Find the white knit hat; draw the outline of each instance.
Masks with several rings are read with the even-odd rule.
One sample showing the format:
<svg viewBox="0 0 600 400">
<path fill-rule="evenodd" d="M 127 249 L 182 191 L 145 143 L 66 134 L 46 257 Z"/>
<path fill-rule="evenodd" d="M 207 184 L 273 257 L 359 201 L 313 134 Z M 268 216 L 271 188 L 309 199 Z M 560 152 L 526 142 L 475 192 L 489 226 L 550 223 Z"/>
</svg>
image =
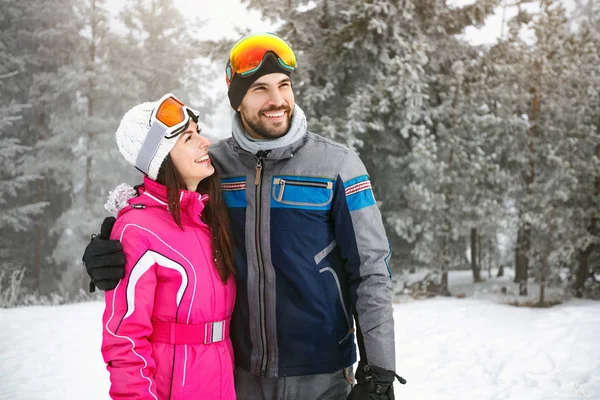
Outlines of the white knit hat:
<svg viewBox="0 0 600 400">
<path fill-rule="evenodd" d="M 144 173 L 152 180 L 156 180 L 161 165 L 177 141 L 177 136 L 169 139 L 162 135 L 148 138 L 151 127 L 151 116 L 156 107 L 160 104 L 160 100 L 155 102 L 145 102 L 135 106 L 124 115 L 116 132 L 116 140 L 120 151 L 128 162 Z M 145 162 L 140 163 L 140 153 L 144 147 L 144 154 Z M 196 114 L 195 110 L 191 110 Z"/>
</svg>

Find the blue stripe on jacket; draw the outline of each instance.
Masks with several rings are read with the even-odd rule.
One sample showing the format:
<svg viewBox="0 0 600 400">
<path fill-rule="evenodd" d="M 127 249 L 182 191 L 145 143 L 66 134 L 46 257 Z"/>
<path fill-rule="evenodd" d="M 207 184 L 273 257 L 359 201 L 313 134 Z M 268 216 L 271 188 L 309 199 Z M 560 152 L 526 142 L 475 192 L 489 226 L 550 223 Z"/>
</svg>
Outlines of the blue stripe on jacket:
<svg viewBox="0 0 600 400">
<path fill-rule="evenodd" d="M 364 184 L 364 188 L 354 193 L 347 195 L 347 201 L 348 207 L 350 211 L 353 211 L 377 204 L 376 203 L 374 196 L 370 183 L 368 175 L 364 175 L 351 179 L 343 183 L 344 187 L 348 192 L 353 186 L 358 187 Z"/>
<path fill-rule="evenodd" d="M 221 187 L 224 200 L 227 206 L 231 208 L 243 208 L 247 207 L 246 192 L 246 176 L 236 177 L 231 178 L 221 179 Z M 235 186 L 243 186 L 243 188 L 238 188 Z M 228 189 L 228 187 L 235 187 L 237 188 Z"/>
</svg>

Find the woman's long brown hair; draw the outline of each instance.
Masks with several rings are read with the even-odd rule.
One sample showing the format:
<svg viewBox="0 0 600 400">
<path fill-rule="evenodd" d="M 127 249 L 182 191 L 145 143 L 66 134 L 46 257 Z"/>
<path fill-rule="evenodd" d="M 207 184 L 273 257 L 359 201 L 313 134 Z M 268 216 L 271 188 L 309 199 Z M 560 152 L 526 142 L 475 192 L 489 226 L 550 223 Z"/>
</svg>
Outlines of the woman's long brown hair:
<svg viewBox="0 0 600 400">
<path fill-rule="evenodd" d="M 226 282 L 234 272 L 234 249 L 229 217 L 220 187 L 218 174 L 215 169 L 215 173 L 201 181 L 196 191 L 200 193 L 209 195 L 209 201 L 203 212 L 203 216 L 211 232 L 213 253 L 213 258 L 222 281 Z M 168 155 L 160 167 L 156 182 L 167 187 L 167 196 L 170 212 L 178 226 L 182 229 L 180 209 L 180 190 L 187 190 L 186 184 Z"/>
</svg>

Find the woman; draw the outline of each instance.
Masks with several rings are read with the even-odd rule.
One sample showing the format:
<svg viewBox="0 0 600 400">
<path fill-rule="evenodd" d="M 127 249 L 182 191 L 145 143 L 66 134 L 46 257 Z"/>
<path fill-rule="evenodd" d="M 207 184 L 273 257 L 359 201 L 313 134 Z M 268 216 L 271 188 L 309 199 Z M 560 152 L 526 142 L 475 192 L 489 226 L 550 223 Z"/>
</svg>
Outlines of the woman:
<svg viewBox="0 0 600 400">
<path fill-rule="evenodd" d="M 145 174 L 143 186 L 136 192 L 121 185 L 110 195 L 107 209 L 120 212 L 110 237 L 121 241 L 126 260 L 125 275 L 116 288 L 106 292 L 102 351 L 111 379 L 110 395 L 114 399 L 235 399 L 233 379 L 233 352 L 229 336 L 229 323 L 235 300 L 235 281 L 233 277 L 233 252 L 227 212 L 219 191 L 219 182 L 208 155 L 209 140 L 201 135 L 197 125 L 198 114 L 168 93 L 160 101 L 144 103 L 134 107 L 124 116 L 116 133 L 119 150 L 129 162 Z"/>
</svg>

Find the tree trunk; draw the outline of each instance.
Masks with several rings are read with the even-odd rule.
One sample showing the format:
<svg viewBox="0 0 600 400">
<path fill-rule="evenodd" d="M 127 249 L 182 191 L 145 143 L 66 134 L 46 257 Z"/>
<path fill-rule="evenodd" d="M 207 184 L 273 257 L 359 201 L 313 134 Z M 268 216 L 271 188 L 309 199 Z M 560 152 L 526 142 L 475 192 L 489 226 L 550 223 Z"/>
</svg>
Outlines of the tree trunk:
<svg viewBox="0 0 600 400">
<path fill-rule="evenodd" d="M 542 270 L 540 276 L 540 290 L 539 305 L 543 305 L 545 300 L 545 288 L 548 281 L 550 271 L 549 270 L 548 260 L 549 254 L 551 250 L 552 244 L 552 227 L 553 209 L 550 209 L 547 218 L 547 224 L 548 228 L 547 239 L 546 251 L 545 251 L 542 263 Z"/>
<path fill-rule="evenodd" d="M 528 224 L 525 224 L 519 228 L 515 254 L 515 275 L 514 282 L 519 285 L 519 294 L 523 296 L 527 295 L 528 261 L 527 253 L 529 249 L 530 237 L 530 230 Z"/>
<path fill-rule="evenodd" d="M 450 256 L 449 242 L 450 240 L 451 224 L 449 218 L 445 215 L 443 224 L 445 228 L 443 233 L 442 244 L 441 269 L 441 280 L 439 289 L 439 293 L 446 296 L 450 296 L 449 285 L 449 270 L 451 257 Z"/>
<path fill-rule="evenodd" d="M 452 185 L 451 183 L 446 187 L 445 194 L 445 199 L 447 207 L 446 213 L 444 217 L 445 225 L 446 230 L 445 230 L 443 239 L 442 258 L 442 269 L 441 290 L 444 295 L 450 295 L 448 283 L 448 275 L 450 264 L 450 258 L 449 239 L 452 229 L 452 222 L 448 216 L 452 206 Z M 457 105 L 460 87 L 460 83 L 455 90 L 452 106 L 452 127 L 457 128 Z M 450 148 L 448 159 L 448 172 L 452 166 L 454 153 L 452 148 Z"/>
<path fill-rule="evenodd" d="M 94 93 L 95 85 L 94 76 L 96 56 L 96 51 L 97 29 L 98 21 L 96 17 L 97 9 L 96 4 L 96 0 L 91 0 L 91 6 L 90 15 L 91 19 L 90 23 L 91 27 L 91 34 L 89 52 L 89 64 L 88 69 L 90 77 L 88 81 L 89 91 L 87 95 L 88 105 L 88 117 L 90 121 L 94 114 Z M 90 129 L 87 133 L 87 143 L 88 149 L 86 159 L 86 173 L 85 196 L 85 201 L 86 207 L 90 206 L 92 177 L 92 158 L 91 154 L 93 135 L 93 133 Z"/>
<path fill-rule="evenodd" d="M 440 289 L 440 294 L 450 296 L 449 287 L 449 277 L 448 279 L 450 257 L 449 256 L 449 241 L 448 237 L 449 231 L 445 233 L 443 240 L 443 246 L 441 262 L 442 272 L 441 276 Z M 446 225 L 449 229 L 450 226 L 449 222 L 446 217 Z"/>
<path fill-rule="evenodd" d="M 492 241 L 491 236 L 488 242 L 488 278 L 492 279 Z"/>
<path fill-rule="evenodd" d="M 477 239 L 478 237 L 477 232 L 477 228 L 471 228 L 471 266 L 473 277 L 474 283 L 481 282 L 480 270 L 478 266 L 477 259 Z M 481 260 L 478 261 L 481 262 Z"/>
<path fill-rule="evenodd" d="M 526 180 L 526 192 L 531 195 L 531 187 L 535 180 L 535 140 L 538 135 L 537 130 L 538 114 L 541 110 L 540 103 L 541 73 L 541 62 L 536 60 L 534 67 L 536 72 L 535 81 L 535 85 L 531 90 L 533 94 L 531 105 L 531 109 L 529 135 L 529 173 Z M 527 254 L 530 248 L 531 231 L 531 227 L 529 223 L 521 221 L 517 238 L 517 242 L 515 268 L 515 282 L 519 284 L 519 294 L 523 296 L 527 295 L 528 263 L 528 258 Z"/>
<path fill-rule="evenodd" d="M 596 176 L 595 179 L 594 192 L 595 196 L 600 196 L 600 176 Z M 599 143 L 596 147 L 595 152 L 595 157 L 597 158 L 596 163 L 599 159 L 600 161 L 600 145 Z M 596 234 L 595 231 L 594 234 Z"/>
<path fill-rule="evenodd" d="M 41 272 L 42 250 L 43 222 L 43 215 L 39 215 L 36 219 L 34 230 L 34 252 L 33 269 L 35 286 L 38 291 L 40 290 Z M 46 198 L 46 183 L 44 175 L 38 184 L 36 199 L 37 203 L 44 201 Z M 46 115 L 42 112 L 39 118 L 39 127 L 45 127 Z M 39 140 L 43 140 L 45 135 L 41 130 Z"/>
<path fill-rule="evenodd" d="M 42 249 L 42 243 L 43 221 L 42 223 L 43 214 L 37 217 L 35 225 L 34 236 L 34 255 L 33 270 L 36 290 L 40 290 L 41 271 Z M 45 179 L 41 179 L 38 185 L 38 189 L 36 198 L 36 202 L 40 202 L 45 200 L 46 195 L 45 186 Z"/>
<path fill-rule="evenodd" d="M 443 269 L 442 273 L 441 282 L 441 294 L 448 295 L 449 295 L 448 280 L 448 270 L 447 266 L 443 266 L 442 269 Z"/>
<path fill-rule="evenodd" d="M 594 246 L 590 245 L 586 249 L 579 252 L 579 264 L 574 285 L 574 291 L 575 297 L 579 298 L 583 298 L 585 282 L 589 275 L 589 258 Z"/>
<path fill-rule="evenodd" d="M 477 265 L 478 275 L 481 282 L 481 276 L 481 272 L 483 268 L 482 246 L 482 235 L 478 234 L 477 237 L 478 261 Z"/>
<path fill-rule="evenodd" d="M 88 82 L 87 105 L 87 117 L 90 122 L 95 112 L 94 108 L 95 90 L 95 77 L 96 47 L 96 43 L 98 39 L 98 28 L 99 20 L 97 17 L 97 9 L 96 0 L 90 0 L 90 23 L 91 33 L 89 50 L 88 71 L 89 75 Z M 84 199 L 86 208 L 92 206 L 91 202 L 92 194 L 92 178 L 93 156 L 92 156 L 94 132 L 93 127 L 88 127 L 87 136 L 86 168 L 85 187 L 85 197 Z M 87 274 L 84 269 L 80 271 L 81 273 L 80 286 L 85 291 L 89 286 Z"/>
</svg>

